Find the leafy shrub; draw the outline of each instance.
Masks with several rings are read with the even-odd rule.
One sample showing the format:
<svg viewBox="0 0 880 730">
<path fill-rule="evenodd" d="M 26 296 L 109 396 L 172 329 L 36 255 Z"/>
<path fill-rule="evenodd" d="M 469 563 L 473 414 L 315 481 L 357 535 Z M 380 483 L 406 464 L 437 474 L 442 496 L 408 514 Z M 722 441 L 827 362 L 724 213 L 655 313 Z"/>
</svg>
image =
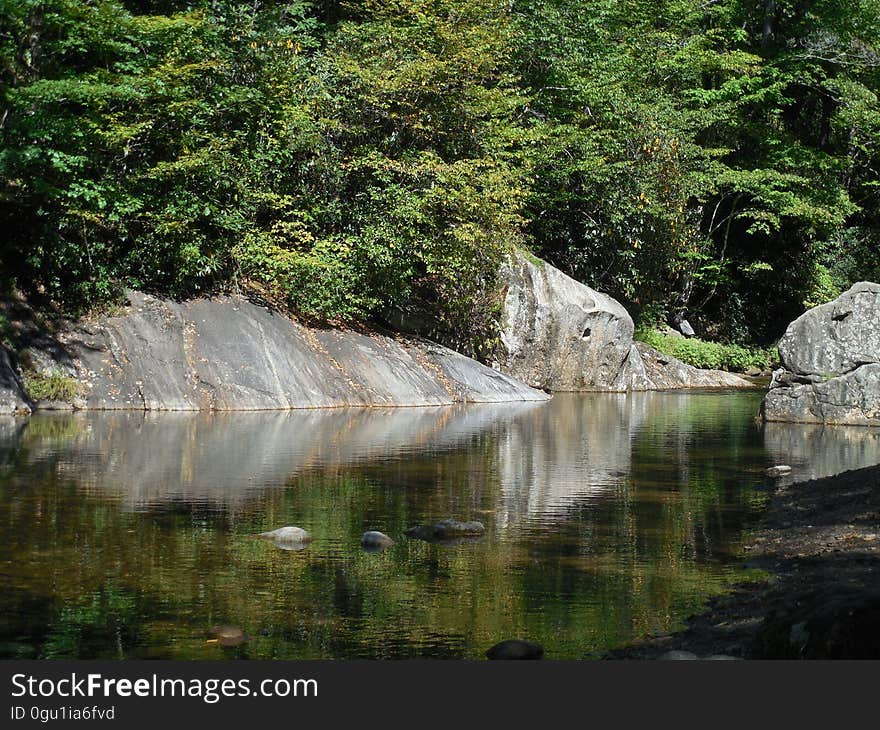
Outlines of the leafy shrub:
<svg viewBox="0 0 880 730">
<path fill-rule="evenodd" d="M 726 344 L 702 340 L 698 338 L 682 338 L 652 330 L 641 329 L 636 332 L 635 339 L 644 342 L 662 353 L 669 355 L 698 368 L 727 370 L 742 372 L 753 366 L 764 370 L 772 368 L 779 360 L 776 348 L 750 348 L 733 344 Z"/>
<path fill-rule="evenodd" d="M 81 385 L 76 379 L 59 372 L 44 374 L 32 372 L 24 372 L 24 384 L 30 398 L 35 401 L 47 400 L 70 401 L 81 394 Z"/>
<path fill-rule="evenodd" d="M 0 272 L 8 270 L 27 295 L 43 293 L 75 312 L 115 298 L 125 286 L 183 297 L 230 285 L 256 286 L 307 318 L 362 321 L 415 296 L 425 302 L 444 326 L 461 334 L 470 350 L 478 350 L 493 336 L 495 277 L 503 252 L 521 240 L 528 171 L 523 149 L 531 142 L 522 114 L 526 103 L 511 67 L 509 8 L 503 1 L 445 0 L 439 4 L 372 2 L 344 15 L 331 31 L 321 26 L 311 3 L 175 3 L 167 8 L 190 8 L 166 15 L 135 15 L 117 0 L 98 3 L 26 0 L 15 5 L 10 33 L 0 32 L 0 60 L 5 60 L 4 37 L 40 35 L 40 67 L 19 68 L 11 47 L 7 67 L 0 63 L 0 92 L 9 107 L 0 131 L 0 217 L 9 241 L 0 247 Z"/>
</svg>

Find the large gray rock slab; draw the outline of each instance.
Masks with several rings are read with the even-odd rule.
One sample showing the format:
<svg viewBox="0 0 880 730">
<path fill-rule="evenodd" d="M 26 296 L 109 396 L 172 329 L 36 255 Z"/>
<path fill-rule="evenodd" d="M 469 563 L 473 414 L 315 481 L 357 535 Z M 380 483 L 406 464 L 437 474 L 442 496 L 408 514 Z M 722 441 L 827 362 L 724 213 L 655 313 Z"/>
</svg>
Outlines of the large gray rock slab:
<svg viewBox="0 0 880 730">
<path fill-rule="evenodd" d="M 489 402 L 545 400 L 547 395 L 446 348 L 414 338 L 397 338 L 369 331 L 310 328 L 268 308 L 234 295 L 178 303 L 133 291 L 123 313 L 76 324 L 57 336 L 73 357 L 84 391 L 80 408 L 104 410 L 256 410 L 353 406 L 424 406 L 466 402 Z"/>
<path fill-rule="evenodd" d="M 497 357 L 501 370 L 535 387 L 558 391 L 627 389 L 620 381 L 621 373 L 630 354 L 634 326 L 629 314 L 617 301 L 578 282 L 550 265 L 516 250 L 501 268 L 500 277 L 506 288 L 501 323 L 501 343 Z"/>
<path fill-rule="evenodd" d="M 23 384 L 11 353 L 2 345 L 0 345 L 0 415 L 26 414 L 31 411 Z"/>
<path fill-rule="evenodd" d="M 831 302 L 812 308 L 790 324 L 778 345 L 783 367 L 774 373 L 770 388 L 760 410 L 765 421 L 880 426 L 880 285 L 862 281 Z"/>
<path fill-rule="evenodd" d="M 535 387 L 556 391 L 609 391 L 616 392 L 689 388 L 730 388 L 753 387 L 749 381 L 726 372 L 697 369 L 640 343 L 633 342 L 633 322 L 626 310 L 617 301 L 582 284 L 546 263 L 520 252 L 514 252 L 501 270 L 501 279 L 506 285 L 502 317 L 501 343 L 497 355 L 499 369 Z"/>
<path fill-rule="evenodd" d="M 767 421 L 837 424 L 865 426 L 880 426 L 880 364 L 867 364 L 847 373 L 826 381 L 799 383 L 795 382 L 770 388 L 762 405 L 762 416 Z M 779 382 L 780 378 L 775 376 L 774 382 Z"/>
<path fill-rule="evenodd" d="M 789 372 L 802 375 L 819 375 L 826 378 L 845 374 L 864 364 L 880 362 L 880 284 L 860 282 L 836 299 L 808 310 L 789 325 L 778 346 L 783 366 Z"/>
</svg>

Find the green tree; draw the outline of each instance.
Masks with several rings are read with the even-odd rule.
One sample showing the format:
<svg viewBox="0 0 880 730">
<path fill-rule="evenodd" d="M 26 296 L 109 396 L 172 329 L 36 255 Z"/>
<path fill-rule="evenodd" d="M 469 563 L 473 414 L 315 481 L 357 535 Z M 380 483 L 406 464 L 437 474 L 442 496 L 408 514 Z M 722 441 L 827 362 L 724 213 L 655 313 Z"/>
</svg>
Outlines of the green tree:
<svg viewBox="0 0 880 730">
<path fill-rule="evenodd" d="M 508 18 L 505 3 L 449 0 L 442 2 L 361 2 L 355 17 L 337 25 L 317 63 L 313 84 L 301 106 L 289 109 L 286 124 L 300 124 L 305 117 L 313 132 L 306 170 L 279 182 L 289 206 L 284 218 L 255 241 L 247 256 L 256 263 L 251 273 L 283 287 L 298 311 L 350 318 L 419 300 L 448 333 L 457 333 L 459 347 L 475 353 L 490 341 L 494 327 L 493 303 L 498 265 L 507 248 L 521 240 L 521 209 L 529 172 L 523 150 L 530 142 L 530 134 L 520 120 L 525 101 L 510 63 Z"/>
<path fill-rule="evenodd" d="M 6 235 L 0 246 L 0 286 L 17 286 L 75 309 L 115 297 L 127 285 L 183 297 L 218 287 L 252 287 L 303 316 L 350 321 L 378 318 L 397 308 L 426 310 L 438 334 L 467 353 L 484 353 L 497 328 L 498 266 L 510 245 L 528 246 L 577 278 L 620 298 L 644 319 L 688 317 L 709 337 L 742 342 L 771 340 L 805 306 L 830 297 L 856 279 L 880 277 L 877 168 L 880 137 L 880 10 L 873 0 L 762 1 L 702 0 L 365 0 L 349 3 L 134 0 L 0 0 L 0 219 Z"/>
<path fill-rule="evenodd" d="M 540 149 L 530 207 L 531 233 L 540 251 L 579 278 L 653 311 L 696 316 L 707 332 L 739 340 L 770 338 L 828 279 L 825 266 L 843 229 L 874 201 L 851 194 L 875 141 L 877 7 L 871 3 L 814 3 L 810 12 L 776 3 L 768 34 L 765 6 L 734 1 L 703 3 L 690 0 L 564 3 L 544 0 L 519 4 L 521 34 L 520 59 L 535 102 L 533 113 L 551 141 Z"/>
<path fill-rule="evenodd" d="M 2 256 L 20 283 L 76 306 L 109 297 L 124 284 L 186 295 L 228 278 L 236 271 L 232 250 L 253 225 L 264 178 L 260 166 L 268 163 L 261 124 L 266 111 L 284 100 L 269 88 L 274 73 L 283 66 L 289 79 L 300 72 L 297 50 L 313 43 L 314 23 L 298 3 L 261 16 L 236 3 L 166 16 L 131 15 L 115 2 L 77 3 L 56 2 L 50 15 L 44 3 L 23 3 L 20 28 L 29 28 L 45 62 L 36 65 L 28 55 L 4 77 L 5 120 L 0 168 L 3 180 L 0 213 L 11 235 Z"/>
</svg>

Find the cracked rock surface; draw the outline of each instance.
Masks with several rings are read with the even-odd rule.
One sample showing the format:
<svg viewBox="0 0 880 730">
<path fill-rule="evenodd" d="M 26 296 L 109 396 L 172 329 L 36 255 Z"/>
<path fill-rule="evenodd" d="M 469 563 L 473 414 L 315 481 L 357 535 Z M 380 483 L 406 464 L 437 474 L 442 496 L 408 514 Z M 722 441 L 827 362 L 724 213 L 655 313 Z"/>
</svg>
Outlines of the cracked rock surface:
<svg viewBox="0 0 880 730">
<path fill-rule="evenodd" d="M 700 370 L 633 340 L 634 324 L 626 309 L 613 298 L 590 288 L 543 261 L 517 251 L 512 253 L 502 268 L 500 277 L 505 286 L 500 346 L 496 355 L 500 370 L 535 387 L 555 391 L 638 391 L 689 388 L 731 388 L 752 387 L 749 382 L 733 374 L 714 370 Z"/>
<path fill-rule="evenodd" d="M 762 414 L 765 420 L 797 422 L 880 426 L 880 284 L 860 282 L 833 301 L 813 308 L 790 324 L 778 345 L 783 367 L 775 372 L 769 391 L 762 405 Z"/>
<path fill-rule="evenodd" d="M 557 269 L 518 252 L 510 257 L 500 275 L 507 285 L 502 320 L 500 363 L 502 370 L 532 385 L 556 391 L 614 389 L 630 353 L 634 324 L 628 313 L 617 301 L 578 282 Z"/>
<path fill-rule="evenodd" d="M 862 365 L 880 362 L 880 283 L 859 282 L 835 300 L 810 309 L 789 325 L 778 346 L 784 369 L 790 372 L 801 375 L 839 376 L 851 372 Z"/>
<path fill-rule="evenodd" d="M 75 361 L 79 379 L 86 385 L 81 408 L 103 410 L 191 411 L 196 410 L 259 410 L 353 406 L 395 406 L 440 405 L 461 402 L 545 401 L 548 396 L 451 350 L 417 338 L 396 337 L 379 332 L 307 327 L 279 313 L 242 297 L 227 296 L 176 302 L 132 291 L 124 312 L 71 326 L 58 337 Z"/>
</svg>

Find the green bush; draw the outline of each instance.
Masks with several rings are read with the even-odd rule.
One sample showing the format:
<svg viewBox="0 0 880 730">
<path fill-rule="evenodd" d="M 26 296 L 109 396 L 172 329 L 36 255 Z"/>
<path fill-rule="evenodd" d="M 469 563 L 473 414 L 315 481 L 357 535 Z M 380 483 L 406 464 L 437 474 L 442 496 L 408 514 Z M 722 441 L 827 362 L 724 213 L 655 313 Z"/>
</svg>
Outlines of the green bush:
<svg viewBox="0 0 880 730">
<path fill-rule="evenodd" d="M 57 372 L 46 374 L 31 372 L 24 372 L 24 379 L 25 388 L 30 398 L 35 401 L 48 400 L 71 401 L 81 394 L 81 385 L 76 379 Z"/>
<path fill-rule="evenodd" d="M 684 338 L 666 334 L 653 330 L 640 329 L 636 332 L 635 339 L 644 342 L 662 353 L 679 359 L 698 368 L 717 369 L 742 372 L 753 366 L 765 370 L 772 368 L 779 360 L 776 348 L 751 348 L 733 344 L 726 344 L 702 340 L 698 338 Z"/>
<path fill-rule="evenodd" d="M 439 9 L 417 3 L 372 3 L 327 30 L 309 3 L 257 4 L 235 2 L 170 4 L 183 11 L 165 15 L 138 15 L 116 0 L 99 3 L 24 0 L 0 29 L 0 94 L 8 107 L 0 133 L 0 217 L 9 241 L 0 246 L 0 273 L 7 269 L 27 295 L 44 294 L 74 312 L 113 300 L 125 286 L 183 297 L 229 285 L 258 287 L 306 318 L 363 321 L 413 297 L 422 299 L 445 327 L 462 335 L 468 349 L 478 351 L 493 335 L 495 276 L 506 247 L 520 242 L 528 173 L 524 150 L 532 141 L 522 115 L 527 100 L 519 89 L 509 53 L 511 30 L 507 3 L 445 0 Z M 17 68 L 18 50 L 4 47 L 4 37 L 25 37 L 40 32 L 40 68 Z M 68 49 L 81 49 L 75 63 Z"/>
</svg>

